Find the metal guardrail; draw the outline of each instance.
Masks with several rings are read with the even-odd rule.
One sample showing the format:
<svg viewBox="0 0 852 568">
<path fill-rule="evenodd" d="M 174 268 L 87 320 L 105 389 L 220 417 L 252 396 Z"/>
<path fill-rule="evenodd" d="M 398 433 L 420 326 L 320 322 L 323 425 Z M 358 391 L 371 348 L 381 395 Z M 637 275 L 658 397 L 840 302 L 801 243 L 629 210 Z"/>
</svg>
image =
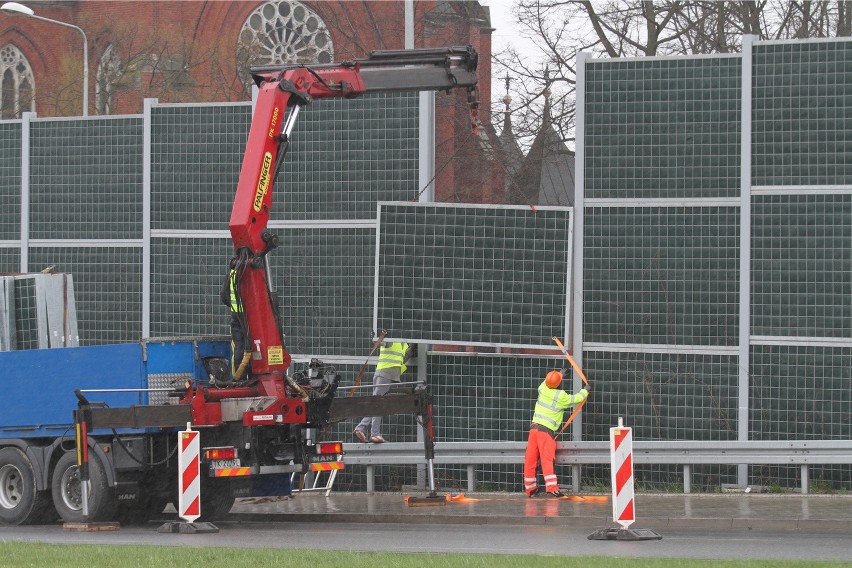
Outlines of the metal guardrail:
<svg viewBox="0 0 852 568">
<path fill-rule="evenodd" d="M 633 441 L 633 464 L 683 465 L 684 493 L 691 493 L 691 466 L 699 464 L 738 465 L 797 465 L 801 466 L 802 494 L 808 494 L 808 469 L 810 465 L 852 464 L 852 440 L 828 441 Z M 524 442 L 436 442 L 434 465 L 468 465 L 468 491 L 473 493 L 475 485 L 475 464 L 523 464 L 526 445 Z M 419 443 L 387 443 L 379 445 L 344 444 L 344 464 L 349 465 L 367 465 L 367 490 L 373 491 L 373 465 L 413 465 L 425 463 L 423 445 Z M 579 491 L 579 466 L 585 464 L 610 464 L 609 442 L 558 442 L 555 463 L 575 466 L 573 478 L 575 492 Z"/>
</svg>

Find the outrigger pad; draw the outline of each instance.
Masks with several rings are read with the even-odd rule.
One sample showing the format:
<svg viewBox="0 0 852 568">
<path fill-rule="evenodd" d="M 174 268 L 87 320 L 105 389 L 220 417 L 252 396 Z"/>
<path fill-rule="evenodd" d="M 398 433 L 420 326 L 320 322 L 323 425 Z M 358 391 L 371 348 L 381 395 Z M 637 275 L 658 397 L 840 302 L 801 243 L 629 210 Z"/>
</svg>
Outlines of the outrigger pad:
<svg viewBox="0 0 852 568">
<path fill-rule="evenodd" d="M 211 523 L 207 522 L 190 523 L 177 521 L 169 521 L 160 526 L 156 532 L 163 533 L 198 534 L 218 533 L 220 529 Z"/>
<path fill-rule="evenodd" d="M 446 505 L 447 501 L 447 497 L 443 495 L 431 494 L 425 497 L 406 496 L 405 499 L 408 507 L 441 505 Z"/>
<path fill-rule="evenodd" d="M 588 540 L 620 540 L 629 541 L 652 540 L 661 540 L 662 536 L 651 529 L 615 528 L 609 528 L 607 529 L 599 529 L 588 536 Z"/>
<path fill-rule="evenodd" d="M 63 524 L 64 530 L 83 532 L 114 531 L 120 529 L 120 523 L 116 522 L 67 522 Z"/>
</svg>

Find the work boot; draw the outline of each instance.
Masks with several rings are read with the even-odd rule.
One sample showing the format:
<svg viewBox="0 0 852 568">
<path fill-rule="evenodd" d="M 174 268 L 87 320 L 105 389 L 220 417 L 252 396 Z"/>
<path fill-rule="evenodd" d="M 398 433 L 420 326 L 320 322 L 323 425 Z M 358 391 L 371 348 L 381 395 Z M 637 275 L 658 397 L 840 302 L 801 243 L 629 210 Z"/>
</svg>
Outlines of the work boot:
<svg viewBox="0 0 852 568">
<path fill-rule="evenodd" d="M 354 436 L 356 437 L 358 441 L 363 443 L 367 443 L 367 437 L 365 433 L 360 430 L 356 429 L 353 432 Z"/>
<path fill-rule="evenodd" d="M 560 498 L 566 495 L 561 492 L 559 489 L 553 491 L 547 492 L 547 496 L 549 497 Z"/>
<path fill-rule="evenodd" d="M 536 497 L 542 493 L 542 489 L 539 487 L 530 492 L 527 496 L 530 498 L 532 498 Z"/>
<path fill-rule="evenodd" d="M 370 437 L 370 442 L 377 444 L 384 443 L 385 439 L 381 436 L 379 435 L 375 435 Z"/>
</svg>

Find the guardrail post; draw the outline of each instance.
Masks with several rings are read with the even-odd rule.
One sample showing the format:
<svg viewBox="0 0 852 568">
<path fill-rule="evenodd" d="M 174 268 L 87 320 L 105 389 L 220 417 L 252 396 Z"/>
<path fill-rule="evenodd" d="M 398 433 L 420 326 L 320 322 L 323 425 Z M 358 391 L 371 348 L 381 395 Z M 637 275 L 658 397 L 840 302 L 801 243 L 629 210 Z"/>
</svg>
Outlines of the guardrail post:
<svg viewBox="0 0 852 568">
<path fill-rule="evenodd" d="M 470 463 L 467 467 L 467 489 L 468 493 L 473 493 L 475 490 L 475 466 Z"/>
<path fill-rule="evenodd" d="M 807 464 L 801 464 L 801 493 L 806 496 L 809 492 L 809 469 Z"/>
<path fill-rule="evenodd" d="M 683 464 L 683 493 L 687 494 L 691 493 L 691 466 L 688 464 Z"/>
<path fill-rule="evenodd" d="M 580 485 L 581 467 L 578 463 L 572 466 L 572 492 L 577 495 L 580 491 Z"/>
<path fill-rule="evenodd" d="M 368 493 L 372 493 L 375 491 L 374 478 L 374 465 L 366 465 L 366 489 Z"/>
</svg>

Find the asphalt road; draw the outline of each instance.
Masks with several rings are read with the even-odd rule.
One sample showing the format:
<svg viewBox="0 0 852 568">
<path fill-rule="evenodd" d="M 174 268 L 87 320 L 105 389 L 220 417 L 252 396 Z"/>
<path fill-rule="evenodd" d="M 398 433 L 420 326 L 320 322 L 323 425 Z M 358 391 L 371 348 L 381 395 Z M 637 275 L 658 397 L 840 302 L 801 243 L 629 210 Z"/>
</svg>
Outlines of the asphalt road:
<svg viewBox="0 0 852 568">
<path fill-rule="evenodd" d="M 271 548 L 317 548 L 356 551 L 435 552 L 518 554 L 537 554 L 546 549 L 552 555 L 715 559 L 812 560 L 850 561 L 852 553 L 849 535 L 837 534 L 827 535 L 794 531 L 740 531 L 672 530 L 663 534 L 661 540 L 635 542 L 592 540 L 586 539 L 598 526 L 585 530 L 573 527 L 490 525 L 414 525 L 367 523 L 297 523 L 285 522 L 267 523 L 219 522 L 217 534 L 158 534 L 156 524 L 122 528 L 118 531 L 100 532 L 80 532 L 64 530 L 61 525 L 0 528 L 0 541 L 13 541 L 80 544 Z"/>
</svg>

